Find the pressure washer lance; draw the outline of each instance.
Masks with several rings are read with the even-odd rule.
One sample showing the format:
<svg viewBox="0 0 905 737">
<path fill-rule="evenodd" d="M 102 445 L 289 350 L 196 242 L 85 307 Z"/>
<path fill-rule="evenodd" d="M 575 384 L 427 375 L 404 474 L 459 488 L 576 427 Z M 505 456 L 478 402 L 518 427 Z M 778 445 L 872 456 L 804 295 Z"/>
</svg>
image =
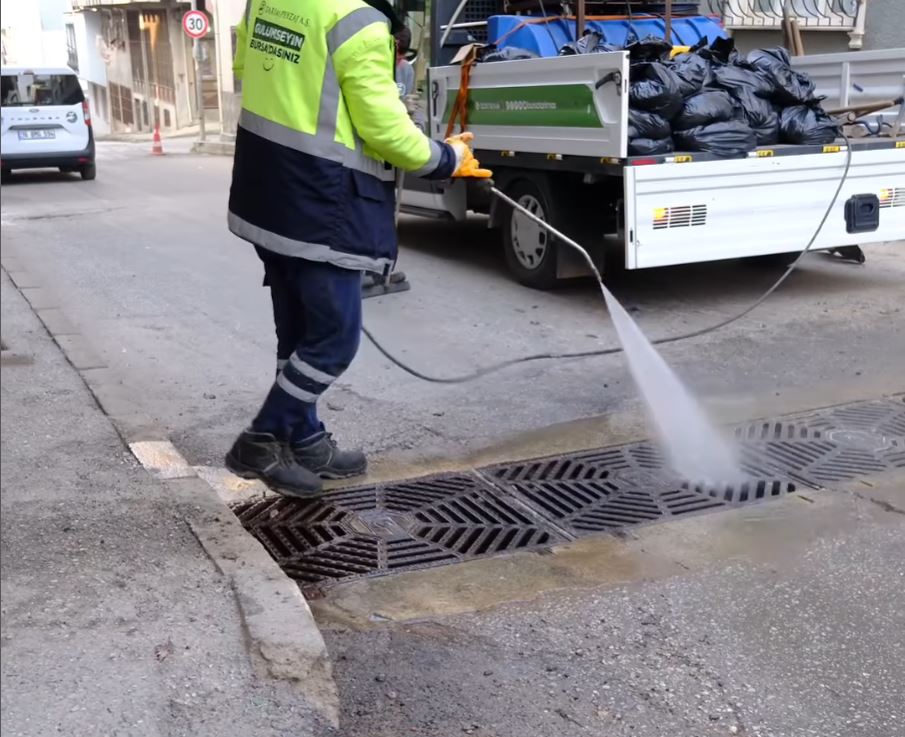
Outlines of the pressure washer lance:
<svg viewBox="0 0 905 737">
<path fill-rule="evenodd" d="M 439 377 L 429 375 L 414 368 L 395 356 L 381 344 L 364 325 L 362 331 L 380 353 L 392 363 L 410 375 L 431 383 L 454 384 L 469 382 L 518 364 L 542 360 L 574 359 L 615 354 L 624 351 L 619 346 L 602 349 L 574 352 L 555 353 L 551 352 L 534 354 L 506 360 L 477 370 L 471 373 L 454 377 Z M 652 340 L 651 343 L 657 345 L 677 342 L 701 336 L 725 327 L 746 316 L 764 302 L 785 282 L 814 244 L 830 215 L 847 180 L 852 160 L 851 141 L 843 131 L 842 136 L 846 142 L 846 159 L 844 169 L 833 195 L 817 227 L 805 247 L 779 278 L 761 296 L 740 312 L 715 324 L 697 330 Z M 579 253 L 588 265 L 597 281 L 605 301 L 605 287 L 602 276 L 585 248 L 496 188 L 491 179 L 481 180 L 481 185 L 489 187 L 489 191 L 503 202 L 515 209 Z"/>
</svg>

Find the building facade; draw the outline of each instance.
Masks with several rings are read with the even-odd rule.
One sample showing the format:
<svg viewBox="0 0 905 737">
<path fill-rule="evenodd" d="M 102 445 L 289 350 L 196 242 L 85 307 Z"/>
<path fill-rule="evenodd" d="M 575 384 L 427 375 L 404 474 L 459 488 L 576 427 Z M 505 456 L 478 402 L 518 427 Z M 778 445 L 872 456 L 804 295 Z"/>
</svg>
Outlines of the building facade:
<svg viewBox="0 0 905 737">
<path fill-rule="evenodd" d="M 164 133 L 191 126 L 198 118 L 195 69 L 192 43 L 182 30 L 182 17 L 191 7 L 191 3 L 174 0 L 71 0 L 71 10 L 66 16 L 66 34 L 72 38 L 80 76 L 86 86 L 97 116 L 111 133 L 147 132 L 159 127 Z M 219 99 L 216 80 L 216 47 L 212 35 L 201 41 L 201 81 L 206 117 L 218 118 Z"/>
<path fill-rule="evenodd" d="M 239 113 L 241 108 L 241 81 L 235 78 L 232 68 L 232 62 L 236 49 L 236 27 L 240 22 L 245 11 L 246 0 L 208 0 L 208 10 L 212 12 L 218 64 L 217 71 L 219 78 L 219 90 L 220 132 L 222 137 L 228 140 L 235 136 Z"/>
<path fill-rule="evenodd" d="M 699 0 L 700 12 L 720 17 L 735 39 L 737 46 L 743 53 L 755 48 L 779 46 L 783 43 L 781 28 L 784 13 L 798 21 L 806 55 L 824 54 L 858 50 L 905 48 L 905 0 Z"/>
<path fill-rule="evenodd" d="M 2 64 L 12 66 L 65 66 L 67 61 L 65 32 L 63 20 L 68 0 L 0 0 L 0 27 L 2 39 Z"/>
</svg>

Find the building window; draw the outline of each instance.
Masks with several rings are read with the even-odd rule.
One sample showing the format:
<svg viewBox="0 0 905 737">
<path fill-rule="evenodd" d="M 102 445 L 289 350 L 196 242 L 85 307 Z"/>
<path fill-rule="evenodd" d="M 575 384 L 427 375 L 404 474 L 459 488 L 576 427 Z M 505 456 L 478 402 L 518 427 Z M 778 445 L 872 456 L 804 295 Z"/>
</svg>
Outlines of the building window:
<svg viewBox="0 0 905 737">
<path fill-rule="evenodd" d="M 166 11 L 128 11 L 127 20 L 132 77 L 135 89 L 144 95 L 165 102 L 175 104 L 175 80 L 173 54 Z"/>
<path fill-rule="evenodd" d="M 66 24 L 65 29 L 66 37 L 67 59 L 67 65 L 77 73 L 79 70 L 78 57 L 74 24 Z"/>
<path fill-rule="evenodd" d="M 135 121 L 132 105 L 132 93 L 131 89 L 125 86 L 110 83 L 109 87 L 111 111 L 114 119 L 126 126 L 133 126 Z"/>
</svg>

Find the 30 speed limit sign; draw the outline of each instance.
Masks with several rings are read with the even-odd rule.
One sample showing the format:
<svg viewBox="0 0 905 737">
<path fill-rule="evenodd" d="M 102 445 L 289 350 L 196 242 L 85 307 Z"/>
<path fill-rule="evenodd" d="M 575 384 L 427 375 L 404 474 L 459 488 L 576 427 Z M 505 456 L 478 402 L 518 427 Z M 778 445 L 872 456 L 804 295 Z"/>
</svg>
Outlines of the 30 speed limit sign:
<svg viewBox="0 0 905 737">
<path fill-rule="evenodd" d="M 191 39 L 199 39 L 205 36 L 209 30 L 209 22 L 206 14 L 198 10 L 190 10 L 184 14 L 182 21 L 182 25 L 185 32 Z"/>
</svg>

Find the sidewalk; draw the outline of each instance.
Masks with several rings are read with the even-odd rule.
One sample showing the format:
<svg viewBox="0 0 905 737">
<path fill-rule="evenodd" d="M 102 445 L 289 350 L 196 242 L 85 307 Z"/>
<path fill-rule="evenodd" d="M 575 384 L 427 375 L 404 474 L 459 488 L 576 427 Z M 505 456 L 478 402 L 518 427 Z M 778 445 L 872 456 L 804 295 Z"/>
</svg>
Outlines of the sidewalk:
<svg viewBox="0 0 905 737">
<path fill-rule="evenodd" d="M 229 581 L 205 553 L 189 526 L 200 513 L 192 499 L 174 494 L 173 487 L 151 477 L 133 458 L 74 370 L 45 331 L 18 290 L 2 272 L 3 365 L 2 374 L 2 588 L 2 732 L 4 736 L 45 737 L 59 733 L 68 737 L 226 737 L 231 735 L 313 737 L 332 735 L 295 683 L 260 676 L 246 649 L 247 634 Z"/>
<path fill-rule="evenodd" d="M 97 141 L 136 142 L 148 142 L 153 141 L 154 131 L 146 132 L 120 133 L 108 133 L 97 137 Z M 199 126 L 196 124 L 168 132 L 161 131 L 161 137 L 164 139 L 189 138 L 198 138 L 200 131 Z"/>
<path fill-rule="evenodd" d="M 235 149 L 235 136 L 223 136 L 215 126 L 207 131 L 205 141 L 200 141 L 200 129 L 196 124 L 170 133 L 160 133 L 164 149 L 175 146 L 179 153 L 186 153 L 216 155 L 233 156 Z M 141 132 L 137 133 L 112 133 L 97 137 L 99 142 L 131 143 L 151 143 L 153 138 L 153 132 Z"/>
</svg>

